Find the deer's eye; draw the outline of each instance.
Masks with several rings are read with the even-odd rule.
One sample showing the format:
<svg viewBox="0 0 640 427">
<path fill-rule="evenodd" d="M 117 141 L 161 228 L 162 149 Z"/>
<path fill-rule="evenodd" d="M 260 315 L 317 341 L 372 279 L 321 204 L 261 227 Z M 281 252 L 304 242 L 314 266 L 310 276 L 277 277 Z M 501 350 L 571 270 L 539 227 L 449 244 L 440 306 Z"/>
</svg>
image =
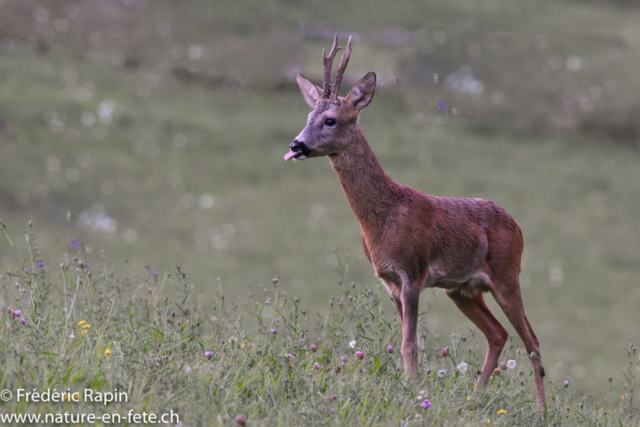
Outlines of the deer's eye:
<svg viewBox="0 0 640 427">
<path fill-rule="evenodd" d="M 325 124 L 328 126 L 335 126 L 336 122 L 336 120 L 332 118 L 326 118 L 325 120 Z"/>
</svg>

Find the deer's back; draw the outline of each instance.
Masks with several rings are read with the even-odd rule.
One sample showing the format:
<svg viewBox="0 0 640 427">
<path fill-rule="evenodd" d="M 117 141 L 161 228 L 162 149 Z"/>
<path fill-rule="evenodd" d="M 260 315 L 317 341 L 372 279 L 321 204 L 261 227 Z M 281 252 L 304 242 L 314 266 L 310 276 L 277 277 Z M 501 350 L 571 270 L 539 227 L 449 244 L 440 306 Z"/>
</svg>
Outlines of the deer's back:
<svg viewBox="0 0 640 427">
<path fill-rule="evenodd" d="M 395 207 L 377 244 L 367 246 L 365 233 L 363 229 L 363 242 L 377 271 L 387 269 L 403 272 L 411 282 L 418 282 L 425 286 L 433 286 L 449 288 L 457 284 L 476 281 L 479 288 L 491 286 L 482 269 L 499 268 L 503 265 L 513 265 L 513 257 L 517 258 L 518 269 L 522 247 L 522 236 L 518 225 L 506 211 L 489 200 L 481 199 L 439 197 L 427 195 L 410 187 L 400 185 Z"/>
</svg>

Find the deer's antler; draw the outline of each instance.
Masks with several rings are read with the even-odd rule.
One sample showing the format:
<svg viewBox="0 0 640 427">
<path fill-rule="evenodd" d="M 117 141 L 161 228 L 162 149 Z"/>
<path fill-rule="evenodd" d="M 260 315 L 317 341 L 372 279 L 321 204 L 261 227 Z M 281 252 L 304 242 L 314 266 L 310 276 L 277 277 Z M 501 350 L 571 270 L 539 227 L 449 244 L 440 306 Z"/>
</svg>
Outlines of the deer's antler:
<svg viewBox="0 0 640 427">
<path fill-rule="evenodd" d="M 323 79 L 323 92 L 322 99 L 329 99 L 332 92 L 331 83 L 331 72 L 333 61 L 337 52 L 342 48 L 338 46 L 337 41 L 338 35 L 336 34 L 334 41 L 333 46 L 328 57 L 325 54 L 325 49 L 323 49 L 324 78 Z"/>
<path fill-rule="evenodd" d="M 333 87 L 333 91 L 331 94 L 331 102 L 337 102 L 337 98 L 342 78 L 350 57 L 351 49 L 351 43 L 352 37 L 349 37 L 346 49 L 341 58 L 341 62 L 338 69 L 336 73 L 335 81 Z"/>
</svg>

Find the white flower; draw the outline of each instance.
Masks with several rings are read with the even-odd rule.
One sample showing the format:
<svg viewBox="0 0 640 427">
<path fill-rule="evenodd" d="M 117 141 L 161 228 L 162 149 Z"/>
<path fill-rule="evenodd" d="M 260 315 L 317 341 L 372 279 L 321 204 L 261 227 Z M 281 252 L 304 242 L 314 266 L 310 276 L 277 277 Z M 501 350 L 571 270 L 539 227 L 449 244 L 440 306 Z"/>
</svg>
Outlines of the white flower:
<svg viewBox="0 0 640 427">
<path fill-rule="evenodd" d="M 356 341 L 355 340 L 351 340 L 353 341 L 349 342 L 349 346 L 353 349 L 354 349 L 356 345 Z"/>
<path fill-rule="evenodd" d="M 516 367 L 517 363 L 515 360 L 509 360 L 507 363 L 507 367 L 510 369 L 514 369 Z"/>
<path fill-rule="evenodd" d="M 439 370 L 437 374 L 439 377 L 443 377 L 448 373 L 448 369 L 441 369 L 443 370 Z"/>
<path fill-rule="evenodd" d="M 462 361 L 461 363 L 457 365 L 457 370 L 463 374 L 465 374 L 466 373 L 468 369 L 468 365 L 466 362 Z"/>
</svg>

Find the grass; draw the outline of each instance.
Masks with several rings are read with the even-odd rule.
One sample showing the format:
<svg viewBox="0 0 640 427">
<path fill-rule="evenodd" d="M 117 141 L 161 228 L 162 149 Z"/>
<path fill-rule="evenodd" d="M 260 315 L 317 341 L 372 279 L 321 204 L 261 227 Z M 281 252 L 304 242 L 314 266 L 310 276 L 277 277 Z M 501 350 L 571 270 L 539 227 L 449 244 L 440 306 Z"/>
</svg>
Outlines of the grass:
<svg viewBox="0 0 640 427">
<path fill-rule="evenodd" d="M 34 393 L 80 393 L 76 401 L 46 402 L 0 402 L 1 416 L 13 414 L 117 414 L 178 414 L 169 424 L 200 425 L 326 425 L 576 425 L 586 426 L 637 425 L 639 419 L 634 394 L 640 362 L 634 346 L 628 349 L 627 385 L 621 397 L 604 388 L 595 395 L 576 394 L 571 383 L 546 382 L 548 405 L 544 414 L 538 410 L 530 364 L 520 345 L 510 340 L 502 356 L 504 362 L 515 360 L 516 367 L 503 366 L 501 373 L 493 375 L 487 387 L 473 391 L 484 356 L 474 330 L 454 331 L 449 338 L 438 337 L 428 328 L 429 308 L 422 312 L 419 332 L 421 373 L 417 382 L 406 381 L 399 352 L 400 332 L 397 317 L 382 306 L 380 288 L 342 284 L 342 295 L 315 309 L 289 292 L 289 285 L 275 280 L 255 294 L 231 299 L 223 286 L 213 292 L 215 304 L 207 308 L 201 305 L 203 289 L 192 283 L 188 272 L 179 267 L 163 274 L 144 268 L 111 264 L 72 242 L 60 256 L 65 263 L 38 265 L 47 254 L 40 251 L 31 225 L 26 234 L 29 249 L 20 268 L 6 272 L 0 296 L 12 306 L 3 308 L 0 353 L 3 363 L 0 386 L 17 394 L 19 388 Z M 120 396 L 106 405 L 84 400 L 88 389 L 95 396 Z"/>
<path fill-rule="evenodd" d="M 291 76 L 298 69 L 319 83 L 321 50 L 331 43 L 322 33 L 358 32 L 344 87 L 373 69 L 381 81 L 374 100 L 361 117 L 361 126 L 386 172 L 397 181 L 439 196 L 484 197 L 509 210 L 524 231 L 525 247 L 521 277 L 526 313 L 540 339 L 544 365 L 551 381 L 570 381 L 568 392 L 602 403 L 609 389 L 616 399 L 627 390 L 625 344 L 638 341 L 640 252 L 638 173 L 639 9 L 611 7 L 617 2 L 536 2 L 498 0 L 481 4 L 472 1 L 414 2 L 399 8 L 387 2 L 354 1 L 349 3 L 235 2 L 212 8 L 209 2 L 127 1 L 4 0 L 0 2 L 0 214 L 17 249 L 0 238 L 0 269 L 11 272 L 31 266 L 22 261 L 30 249 L 16 230 L 31 219 L 36 224 L 38 243 L 54 290 L 63 283 L 53 265 L 68 264 L 69 239 L 79 239 L 84 257 L 118 272 L 120 292 L 130 294 L 144 281 L 146 264 L 162 277 L 180 264 L 198 291 L 197 301 L 209 318 L 221 294 L 241 307 L 247 329 L 254 331 L 258 321 L 249 309 L 276 276 L 283 294 L 299 296 L 315 325 L 327 315 L 329 298 L 339 301 L 351 281 L 377 291 L 378 283 L 360 247 L 359 228 L 326 159 L 284 164 L 282 155 L 304 125 L 308 110 Z M 430 289 L 421 295 L 430 310 L 421 324 L 441 348 L 453 332 L 463 336 L 471 325 L 442 292 Z M 470 65 L 485 90 L 476 96 L 447 88 L 445 79 L 464 65 Z M 101 212 L 115 221 L 110 229 L 89 226 L 80 219 Z M 393 323 L 393 304 L 382 291 L 379 307 Z M 165 283 L 163 295 L 177 302 L 179 291 Z M 14 292 L 13 279 L 3 276 L 0 285 Z M 500 322 L 509 325 L 498 307 L 488 301 Z M 13 304 L 14 294 L 4 294 L 1 308 Z M 447 114 L 436 110 L 436 101 L 447 103 Z M 356 330 L 345 322 L 345 333 L 353 337 Z M 479 354 L 487 347 L 479 339 Z"/>
</svg>

